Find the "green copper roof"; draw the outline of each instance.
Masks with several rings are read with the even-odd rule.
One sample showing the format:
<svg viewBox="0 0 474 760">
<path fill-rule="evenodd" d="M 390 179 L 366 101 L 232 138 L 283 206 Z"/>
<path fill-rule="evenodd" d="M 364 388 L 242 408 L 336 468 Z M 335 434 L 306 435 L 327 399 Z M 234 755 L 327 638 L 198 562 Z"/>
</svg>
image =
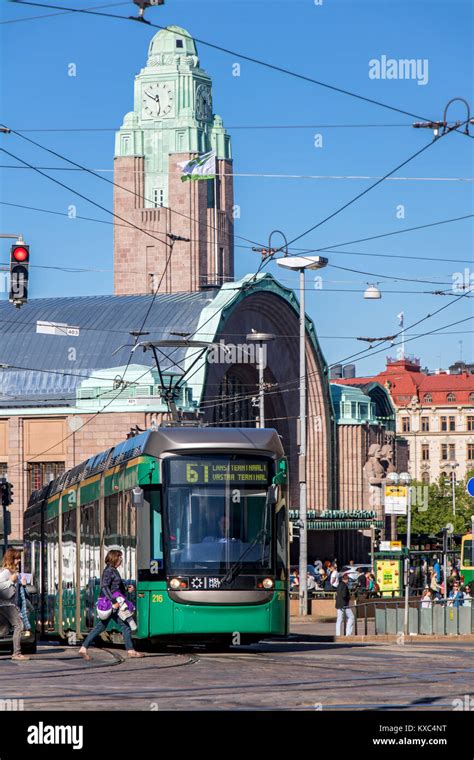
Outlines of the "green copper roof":
<svg viewBox="0 0 474 760">
<path fill-rule="evenodd" d="M 189 55 L 197 55 L 197 51 L 195 43 L 190 34 L 184 29 L 178 26 L 172 25 L 154 35 L 150 43 L 148 53 L 149 58 L 158 54 Z"/>
</svg>

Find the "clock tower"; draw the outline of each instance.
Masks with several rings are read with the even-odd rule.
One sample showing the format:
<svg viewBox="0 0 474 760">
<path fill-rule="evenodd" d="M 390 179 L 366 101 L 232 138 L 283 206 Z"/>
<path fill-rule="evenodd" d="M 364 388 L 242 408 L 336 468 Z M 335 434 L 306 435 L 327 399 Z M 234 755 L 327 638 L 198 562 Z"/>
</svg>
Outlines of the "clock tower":
<svg viewBox="0 0 474 760">
<path fill-rule="evenodd" d="M 114 167 L 114 211 L 122 219 L 116 219 L 114 229 L 114 288 L 117 295 L 146 293 L 195 291 L 210 285 L 219 285 L 233 278 L 233 180 L 230 136 L 226 132 L 221 118 L 213 113 L 211 78 L 200 66 L 195 43 L 188 32 L 176 25 L 156 33 L 150 42 L 146 67 L 134 78 L 134 110 L 125 115 L 122 126 L 116 135 Z M 212 150 L 216 152 L 216 180 L 182 181 L 180 164 Z"/>
</svg>

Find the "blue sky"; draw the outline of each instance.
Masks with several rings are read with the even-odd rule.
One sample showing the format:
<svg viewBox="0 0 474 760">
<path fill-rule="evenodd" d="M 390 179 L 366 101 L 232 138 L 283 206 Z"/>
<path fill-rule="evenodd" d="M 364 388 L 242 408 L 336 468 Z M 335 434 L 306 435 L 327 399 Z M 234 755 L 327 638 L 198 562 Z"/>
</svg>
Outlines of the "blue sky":
<svg viewBox="0 0 474 760">
<path fill-rule="evenodd" d="M 181 25 L 196 37 L 432 119 L 440 119 L 447 100 L 460 95 L 473 103 L 473 6 L 466 0 L 399 0 L 324 0 L 320 6 L 313 0 L 166 0 L 165 6 L 147 11 L 152 22 Z M 148 43 L 155 30 L 131 22 L 74 14 L 25 19 L 54 12 L 3 2 L 1 33 L 1 120 L 15 129 L 103 128 L 88 132 L 30 132 L 27 136 L 91 168 L 112 169 L 115 132 L 132 106 L 134 76 L 145 63 Z M 410 128 L 414 119 L 199 45 L 201 64 L 213 78 L 214 106 L 232 135 L 235 172 L 336 176 L 382 176 L 432 140 L 432 132 Z M 454 273 L 467 270 L 474 283 L 474 267 L 472 263 L 473 219 L 333 249 L 328 255 L 331 264 L 368 273 L 361 274 L 328 267 L 323 274 L 323 287 L 316 290 L 310 272 L 307 283 L 307 310 L 315 323 L 327 361 L 332 364 L 364 348 L 354 337 L 394 334 L 398 326 L 396 315 L 403 310 L 407 326 L 449 303 L 450 297 L 419 292 L 451 288 Z M 113 287 L 112 226 L 2 205 L 0 232 L 22 232 L 31 245 L 32 263 L 45 266 L 80 267 L 105 271 L 77 273 L 32 268 L 31 297 L 112 293 Z M 315 249 L 473 213 L 473 182 L 464 181 L 387 181 L 294 245 Z M 318 222 L 366 188 L 371 180 L 235 177 L 236 202 L 242 207 L 235 234 L 265 243 L 272 228 L 283 229 L 290 240 Z M 78 214 L 110 222 L 112 217 L 29 170 L 2 169 L 1 201 L 65 213 L 74 203 Z M 473 178 L 473 139 L 450 133 L 397 173 L 400 177 Z M 415 340 L 406 347 L 430 367 L 445 366 L 459 358 L 461 339 L 463 359 L 473 361 L 473 320 L 448 328 L 449 333 Z M 428 82 L 423 85 L 412 79 L 369 79 L 369 61 L 389 58 L 428 60 Z M 76 171 L 49 173 L 104 206 L 112 210 L 112 186 Z M 0 145 L 35 166 L 61 166 L 61 161 L 13 136 L 0 135 Z M 472 299 L 465 298 L 409 332 L 416 335 L 473 315 Z M 236 246 L 236 275 L 256 271 L 259 255 Z M 388 350 L 358 363 L 358 374 L 374 373 L 383 367 Z M 378 301 L 364 301 L 362 295 L 367 282 L 378 282 L 384 296 Z M 296 287 L 296 278 L 271 264 L 267 269 L 286 283 Z M 121 3 L 102 12 L 132 15 L 135 6 Z M 466 118 L 462 105 L 453 104 L 450 118 Z M 296 129 L 254 129 L 270 125 L 310 126 Z M 92 7 L 93 1 L 59 3 L 71 7 Z M 1 241 L 1 262 L 8 260 L 8 241 Z M 385 277 L 431 280 L 427 283 L 390 280 Z M 233 63 L 241 63 L 240 77 L 231 76 Z M 76 64 L 77 77 L 68 76 L 68 64 Z M 2 153 L 1 166 L 17 162 Z M 438 262 L 395 256 L 440 258 Z M 315 147 L 315 134 L 322 134 L 322 147 Z M 358 124 L 379 125 L 368 127 L 329 127 Z M 404 218 L 396 218 L 399 206 L 404 206 Z"/>
</svg>

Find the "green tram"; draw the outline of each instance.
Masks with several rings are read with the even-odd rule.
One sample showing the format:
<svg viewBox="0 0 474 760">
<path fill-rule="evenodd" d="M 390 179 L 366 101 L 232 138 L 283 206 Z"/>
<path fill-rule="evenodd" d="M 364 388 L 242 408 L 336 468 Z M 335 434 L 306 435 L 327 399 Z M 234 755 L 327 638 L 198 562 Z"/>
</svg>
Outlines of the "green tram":
<svg viewBox="0 0 474 760">
<path fill-rule="evenodd" d="M 155 431 L 150 430 L 88 459 L 32 494 L 24 518 L 24 571 L 33 574 L 34 598 L 38 633 L 42 636 L 74 637 L 79 642 L 95 623 L 95 604 L 100 591 L 100 578 L 106 552 L 114 548 L 123 551 L 122 578 L 136 589 L 130 597 L 137 607 L 135 639 L 152 642 L 190 640 L 240 643 L 289 634 L 287 464 L 278 434 L 272 429 L 189 427 L 163 427 Z M 112 640 L 122 640 L 113 622 L 108 627 Z"/>
</svg>

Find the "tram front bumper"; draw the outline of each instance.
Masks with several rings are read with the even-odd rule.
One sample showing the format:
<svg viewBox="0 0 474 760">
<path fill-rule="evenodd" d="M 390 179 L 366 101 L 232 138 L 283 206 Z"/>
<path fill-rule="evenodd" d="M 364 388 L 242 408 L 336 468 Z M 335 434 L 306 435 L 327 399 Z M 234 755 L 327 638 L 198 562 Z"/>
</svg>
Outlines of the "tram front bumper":
<svg viewBox="0 0 474 760">
<path fill-rule="evenodd" d="M 176 634 L 232 634 L 236 632 L 247 634 L 284 635 L 287 631 L 287 596 L 285 592 L 276 590 L 270 594 L 268 601 L 251 604 L 227 604 L 217 603 L 211 604 L 173 601 L 165 588 L 161 590 L 145 591 L 138 595 L 138 637 L 145 638 Z"/>
</svg>

